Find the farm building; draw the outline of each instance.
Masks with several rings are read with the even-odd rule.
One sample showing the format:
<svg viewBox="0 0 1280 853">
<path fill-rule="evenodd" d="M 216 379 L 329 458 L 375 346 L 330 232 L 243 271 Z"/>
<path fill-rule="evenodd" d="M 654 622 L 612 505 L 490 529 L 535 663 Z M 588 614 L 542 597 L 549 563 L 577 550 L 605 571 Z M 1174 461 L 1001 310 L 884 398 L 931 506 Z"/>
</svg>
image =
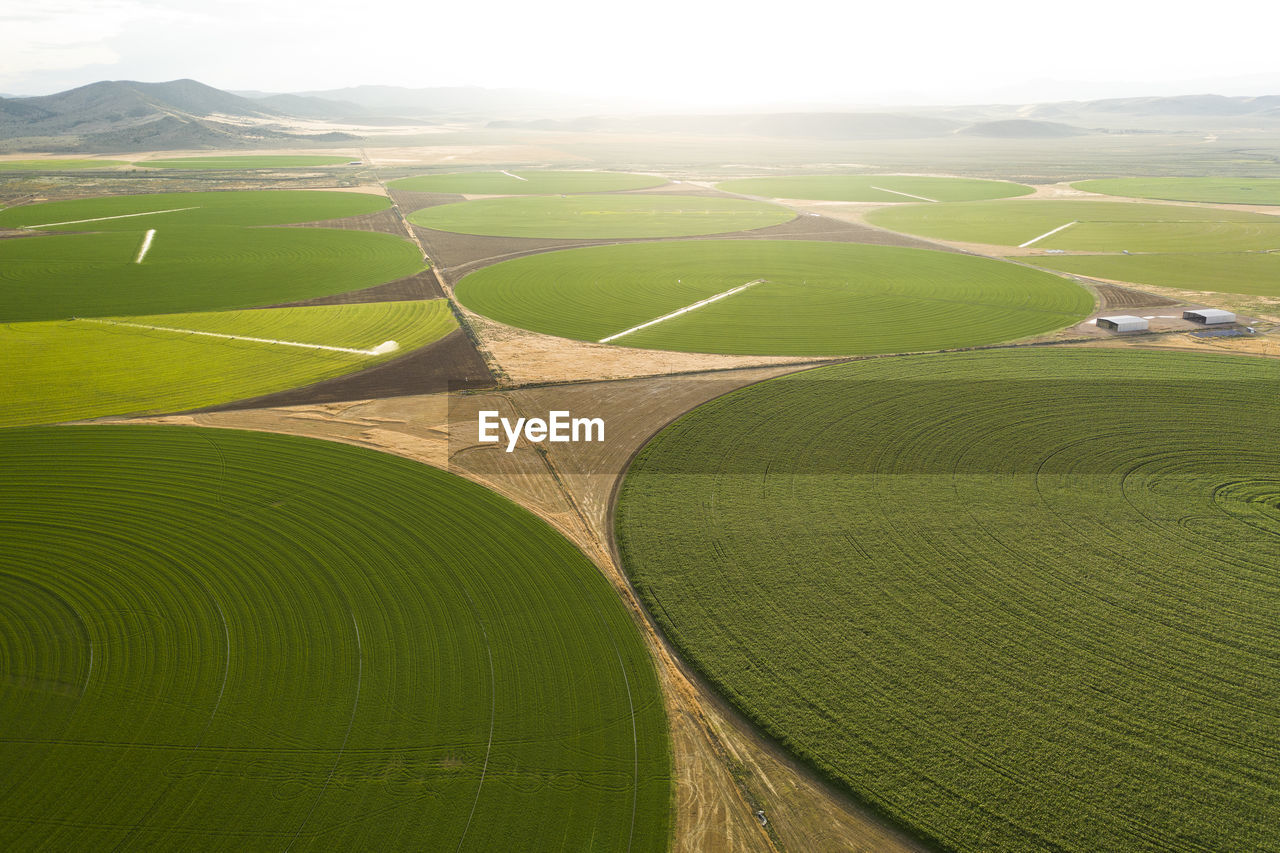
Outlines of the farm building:
<svg viewBox="0 0 1280 853">
<path fill-rule="evenodd" d="M 1235 323 L 1237 318 L 1234 313 L 1219 309 L 1195 309 L 1184 311 L 1183 318 L 1207 325 Z"/>
<path fill-rule="evenodd" d="M 1129 315 L 1115 315 L 1097 318 L 1096 324 L 1099 328 L 1103 328 L 1118 332 L 1148 331 L 1149 327 L 1148 321 L 1140 317 Z"/>
</svg>

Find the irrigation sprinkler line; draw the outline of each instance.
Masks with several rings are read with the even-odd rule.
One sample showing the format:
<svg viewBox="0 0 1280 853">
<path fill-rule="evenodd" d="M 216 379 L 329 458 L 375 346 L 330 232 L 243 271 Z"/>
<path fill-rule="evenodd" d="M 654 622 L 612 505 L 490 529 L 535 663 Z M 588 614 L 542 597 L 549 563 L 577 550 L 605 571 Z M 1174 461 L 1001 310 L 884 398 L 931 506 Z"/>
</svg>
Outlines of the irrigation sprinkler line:
<svg viewBox="0 0 1280 853">
<path fill-rule="evenodd" d="M 156 233 L 156 229 L 149 229 L 146 233 L 138 253 L 134 262 L 136 264 L 141 264 L 151 246 L 154 237 Z"/>
<path fill-rule="evenodd" d="M 939 200 L 889 189 L 875 186 L 871 186 L 871 189 L 873 189 L 906 197 L 917 199 L 928 202 L 939 203 Z"/>
<path fill-rule="evenodd" d="M 1026 248 L 1075 224 L 1078 224 L 1078 221 L 1072 221 L 1053 229 L 1030 240 L 1019 245 L 1018 248 Z"/>
<path fill-rule="evenodd" d="M 597 343 L 606 343 L 632 333 L 692 311 L 733 295 L 766 280 L 764 279 L 757 279 L 725 291 L 662 316 L 607 337 L 598 340 Z"/>
<path fill-rule="evenodd" d="M 529 180 L 505 170 L 500 170 L 500 173 L 516 179 L 518 180 L 527 182 Z"/>
<path fill-rule="evenodd" d="M 73 317 L 72 320 L 110 325 L 212 337 L 225 339 L 331 351 L 362 355 L 382 355 L 399 349 L 398 342 L 391 340 L 385 341 L 377 346 L 369 349 L 360 349 L 245 336 L 177 328 L 110 320 L 99 318 L 83 318 Z"/>
<path fill-rule="evenodd" d="M 198 205 L 193 207 L 136 213 L 87 219 L 22 226 L 25 229 L 30 229 L 93 222 L 162 214 L 173 212 L 180 212 L 193 209 L 198 209 Z"/>
</svg>

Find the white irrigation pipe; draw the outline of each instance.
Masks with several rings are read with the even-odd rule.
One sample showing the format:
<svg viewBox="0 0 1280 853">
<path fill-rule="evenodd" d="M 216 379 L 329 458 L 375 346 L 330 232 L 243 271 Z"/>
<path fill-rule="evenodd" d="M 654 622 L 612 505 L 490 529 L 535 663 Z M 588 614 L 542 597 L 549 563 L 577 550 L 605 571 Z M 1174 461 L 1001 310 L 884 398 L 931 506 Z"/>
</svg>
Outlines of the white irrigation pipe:
<svg viewBox="0 0 1280 853">
<path fill-rule="evenodd" d="M 501 174 L 503 174 L 521 181 L 527 181 L 529 180 L 505 170 L 501 170 Z"/>
<path fill-rule="evenodd" d="M 372 356 L 393 352 L 399 349 L 398 343 L 391 339 L 370 349 L 358 349 L 245 336 L 126 322 L 95 318 L 72 318 L 73 320 L 111 325 L 213 337 L 217 338 L 330 351 Z"/>
<path fill-rule="evenodd" d="M 156 233 L 156 229 L 151 229 L 146 232 L 144 239 L 134 262 L 136 264 L 141 264 L 149 249 Z"/>
<path fill-rule="evenodd" d="M 873 186 L 871 186 L 872 189 L 921 200 L 928 202 L 938 203 L 938 200 L 884 188 Z"/>
<path fill-rule="evenodd" d="M 1018 248 L 1026 248 L 1050 236 L 1078 223 L 1078 221 L 1073 221 L 1067 223 L 1019 245 Z"/>
<path fill-rule="evenodd" d="M 742 291 L 766 280 L 758 279 L 730 289 L 657 318 L 610 336 L 600 339 L 597 343 L 606 343 L 664 321 L 692 311 Z"/>
<path fill-rule="evenodd" d="M 162 214 L 172 212 L 179 212 L 198 208 L 196 207 L 189 207 L 186 208 L 163 210 L 95 218 L 33 225 L 21 226 L 27 229 L 93 222 Z"/>
</svg>

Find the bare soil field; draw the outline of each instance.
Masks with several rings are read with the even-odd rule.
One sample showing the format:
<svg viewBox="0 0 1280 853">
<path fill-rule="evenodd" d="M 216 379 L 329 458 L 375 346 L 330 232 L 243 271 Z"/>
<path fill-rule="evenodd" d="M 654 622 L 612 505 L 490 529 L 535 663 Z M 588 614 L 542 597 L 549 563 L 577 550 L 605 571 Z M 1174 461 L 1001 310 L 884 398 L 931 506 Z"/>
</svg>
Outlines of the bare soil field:
<svg viewBox="0 0 1280 853">
<path fill-rule="evenodd" d="M 401 219 L 392 208 L 388 209 L 346 218 L 294 224 L 287 227 L 320 228 L 392 234 L 398 236 L 404 236 L 404 230 Z"/>
<path fill-rule="evenodd" d="M 297 307 L 318 305 L 359 304 L 378 302 L 405 301 L 444 298 L 444 293 L 434 273 L 429 269 L 409 277 L 359 290 L 315 298 L 307 300 L 262 307 L 266 308 Z"/>
<path fill-rule="evenodd" d="M 388 195 L 404 215 L 425 208 L 445 204 L 460 202 L 465 200 L 465 196 L 454 194 L 434 193 L 393 189 L 387 191 Z"/>
<path fill-rule="evenodd" d="M 1091 282 L 1093 289 L 1099 294 L 1102 310 L 1170 306 L 1179 304 L 1176 300 L 1113 284 Z"/>
<path fill-rule="evenodd" d="M 367 369 L 306 386 L 212 407 L 206 411 L 232 410 L 319 404 L 427 394 L 445 391 L 451 388 L 482 387 L 493 383 L 492 375 L 464 332 L 456 330 L 443 338 L 398 358 Z"/>
</svg>

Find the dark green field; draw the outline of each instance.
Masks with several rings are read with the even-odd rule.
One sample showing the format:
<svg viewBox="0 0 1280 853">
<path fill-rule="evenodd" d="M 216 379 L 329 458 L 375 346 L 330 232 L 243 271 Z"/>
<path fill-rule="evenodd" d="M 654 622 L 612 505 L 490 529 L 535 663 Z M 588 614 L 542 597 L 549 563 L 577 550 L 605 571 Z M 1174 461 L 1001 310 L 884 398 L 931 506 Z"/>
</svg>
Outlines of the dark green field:
<svg viewBox="0 0 1280 853">
<path fill-rule="evenodd" d="M 1035 191 L 1030 187 L 1010 182 L 959 178 L 899 175 L 803 175 L 734 179 L 717 184 L 717 188 L 730 192 L 776 198 L 895 203 L 927 201 L 948 202 L 1006 198 L 1030 194 Z"/>
<path fill-rule="evenodd" d="M 841 243 L 754 240 L 645 243 L 559 251 L 500 263 L 470 274 L 457 285 L 457 297 L 467 307 L 501 322 L 561 337 L 598 341 L 749 282 L 764 280 L 744 290 L 690 312 L 609 341 L 620 346 L 735 354 L 824 355 L 912 351 L 991 343 L 1044 333 L 1080 321 L 1093 309 L 1093 296 L 1070 281 L 1017 266 L 958 254 Z"/>
<path fill-rule="evenodd" d="M 686 657 L 763 728 L 863 799 L 949 849 L 1040 851 L 1270 850 L 1280 848 L 1280 635 L 1276 629 L 1280 584 L 1280 366 L 1275 361 L 1171 353 L 1023 350 L 882 359 L 827 368 L 764 383 L 711 402 L 666 428 L 636 459 L 618 498 L 618 536 L 624 562 L 649 609 Z"/>
<path fill-rule="evenodd" d="M 636 237 L 667 237 L 736 232 L 780 224 L 796 217 L 793 211 L 776 205 L 742 199 L 655 195 L 618 195 L 524 197 L 486 199 L 427 207 L 409 215 L 409 221 L 421 226 L 444 231 L 477 235 L 554 238 L 612 239 Z"/>
<path fill-rule="evenodd" d="M 647 175 L 594 171 L 513 170 L 506 172 L 483 171 L 426 175 L 395 180 L 387 185 L 393 189 L 412 191 L 458 194 L 534 195 L 606 192 L 641 189 L 659 186 L 666 183 L 666 179 Z"/>
<path fill-rule="evenodd" d="M 653 667 L 632 620 L 596 567 L 536 517 L 475 484 L 406 460 L 340 444 L 232 431 L 150 427 L 68 427 L 0 431 L 0 720 L 0 763 L 0 845 L 6 849 L 449 850 L 665 850 L 670 799 L 668 735 Z"/>
</svg>

